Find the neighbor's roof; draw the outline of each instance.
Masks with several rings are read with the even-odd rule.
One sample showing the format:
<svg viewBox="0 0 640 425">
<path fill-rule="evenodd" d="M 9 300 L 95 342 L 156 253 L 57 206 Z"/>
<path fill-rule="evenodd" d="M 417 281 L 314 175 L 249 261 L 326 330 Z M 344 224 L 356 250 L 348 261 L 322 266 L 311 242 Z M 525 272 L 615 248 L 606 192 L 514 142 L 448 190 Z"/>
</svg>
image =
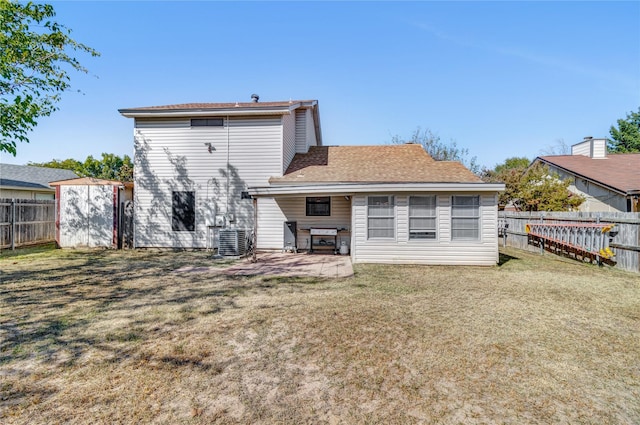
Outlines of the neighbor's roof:
<svg viewBox="0 0 640 425">
<path fill-rule="evenodd" d="M 400 145 L 340 146 L 311 147 L 307 154 L 296 154 L 283 177 L 272 177 L 268 182 L 275 184 L 352 183 L 481 183 L 481 179 L 460 163 L 452 161 L 436 161 L 418 144 L 404 144 Z"/>
<path fill-rule="evenodd" d="M 581 155 L 567 155 L 547 156 L 537 157 L 540 161 L 557 167 L 580 178 L 586 179 L 624 194 L 634 193 L 640 190 L 640 153 L 634 154 L 607 154 L 606 158 L 597 159 Z"/>
<path fill-rule="evenodd" d="M 19 165 L 7 164 L 0 164 L 0 186 L 30 190 L 41 190 L 50 191 L 53 189 L 49 184 L 51 181 L 76 178 L 78 176 L 71 170 Z"/>
</svg>

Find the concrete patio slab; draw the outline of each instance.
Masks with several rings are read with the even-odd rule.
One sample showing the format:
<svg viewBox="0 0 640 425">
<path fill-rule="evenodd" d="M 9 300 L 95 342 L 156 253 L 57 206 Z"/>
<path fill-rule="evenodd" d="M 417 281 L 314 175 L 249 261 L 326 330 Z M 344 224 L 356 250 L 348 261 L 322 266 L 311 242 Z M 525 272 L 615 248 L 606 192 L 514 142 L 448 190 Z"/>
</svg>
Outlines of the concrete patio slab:
<svg viewBox="0 0 640 425">
<path fill-rule="evenodd" d="M 256 262 L 251 262 L 251 258 L 246 258 L 231 266 L 222 268 L 218 267 L 186 267 L 176 270 L 176 272 L 207 272 L 238 276 L 264 275 L 273 276 L 319 277 L 328 278 L 348 277 L 353 275 L 353 268 L 349 256 L 339 255 L 291 253 L 258 253 Z"/>
</svg>

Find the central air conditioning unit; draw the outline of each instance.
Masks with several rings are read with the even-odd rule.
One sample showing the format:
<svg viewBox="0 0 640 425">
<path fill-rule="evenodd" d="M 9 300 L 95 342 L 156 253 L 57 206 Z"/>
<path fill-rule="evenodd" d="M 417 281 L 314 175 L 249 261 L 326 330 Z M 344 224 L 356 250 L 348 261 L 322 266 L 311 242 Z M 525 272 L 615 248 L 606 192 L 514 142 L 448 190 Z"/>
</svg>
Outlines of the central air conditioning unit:
<svg viewBox="0 0 640 425">
<path fill-rule="evenodd" d="M 219 230 L 219 243 L 218 254 L 222 256 L 241 256 L 246 254 L 247 244 L 246 231 L 238 229 Z"/>
</svg>

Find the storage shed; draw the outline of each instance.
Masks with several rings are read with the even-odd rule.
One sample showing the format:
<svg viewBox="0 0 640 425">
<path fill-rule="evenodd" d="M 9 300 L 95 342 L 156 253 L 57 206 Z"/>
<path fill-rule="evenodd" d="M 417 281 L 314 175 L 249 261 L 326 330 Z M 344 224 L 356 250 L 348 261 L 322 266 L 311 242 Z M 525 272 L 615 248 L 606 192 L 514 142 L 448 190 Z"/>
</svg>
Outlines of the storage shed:
<svg viewBox="0 0 640 425">
<path fill-rule="evenodd" d="M 90 247 L 117 248 L 122 246 L 122 229 L 124 225 L 124 203 L 133 199 L 133 184 L 116 181 L 91 178 L 85 178 L 57 181 L 49 183 L 56 189 L 56 241 L 59 247 L 64 248 Z"/>
</svg>

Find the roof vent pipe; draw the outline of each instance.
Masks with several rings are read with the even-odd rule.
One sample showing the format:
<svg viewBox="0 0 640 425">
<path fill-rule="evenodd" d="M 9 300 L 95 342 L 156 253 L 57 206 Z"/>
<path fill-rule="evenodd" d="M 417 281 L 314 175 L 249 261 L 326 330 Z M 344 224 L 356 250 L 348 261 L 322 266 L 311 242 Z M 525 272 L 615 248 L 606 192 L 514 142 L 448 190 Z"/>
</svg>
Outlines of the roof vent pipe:
<svg viewBox="0 0 640 425">
<path fill-rule="evenodd" d="M 258 103 L 259 99 L 259 95 L 255 94 L 252 94 L 251 97 L 252 102 L 254 103 Z"/>
</svg>

